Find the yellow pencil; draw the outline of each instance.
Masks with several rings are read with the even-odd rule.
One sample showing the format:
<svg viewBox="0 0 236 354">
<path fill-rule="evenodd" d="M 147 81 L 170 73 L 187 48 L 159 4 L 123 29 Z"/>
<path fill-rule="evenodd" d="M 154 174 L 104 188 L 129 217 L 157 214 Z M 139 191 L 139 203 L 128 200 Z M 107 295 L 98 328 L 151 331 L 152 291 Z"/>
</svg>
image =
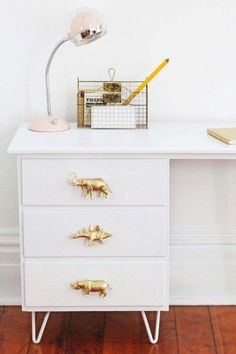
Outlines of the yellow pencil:
<svg viewBox="0 0 236 354">
<path fill-rule="evenodd" d="M 158 73 L 168 64 L 169 60 L 170 59 L 166 59 L 146 78 L 146 80 L 141 83 L 136 89 L 122 104 L 125 105 L 129 104 L 133 99 L 135 96 L 139 94 Z"/>
</svg>

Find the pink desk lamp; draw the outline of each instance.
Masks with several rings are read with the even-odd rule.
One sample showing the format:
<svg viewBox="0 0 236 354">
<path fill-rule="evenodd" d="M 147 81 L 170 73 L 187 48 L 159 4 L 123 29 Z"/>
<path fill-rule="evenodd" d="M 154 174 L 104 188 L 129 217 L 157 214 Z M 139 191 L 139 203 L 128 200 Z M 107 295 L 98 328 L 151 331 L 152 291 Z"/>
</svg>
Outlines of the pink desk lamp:
<svg viewBox="0 0 236 354">
<path fill-rule="evenodd" d="M 59 117 L 52 115 L 50 92 L 49 77 L 49 73 L 51 64 L 54 56 L 58 48 L 64 43 L 70 40 L 77 46 L 85 45 L 98 39 L 102 37 L 106 32 L 106 26 L 101 17 L 97 11 L 93 9 L 81 9 L 72 19 L 69 32 L 66 37 L 59 41 L 53 50 L 50 56 L 46 66 L 45 75 L 46 93 L 47 103 L 47 111 L 48 115 L 33 121 L 29 128 L 30 130 L 44 132 L 53 132 L 64 131 L 70 129 L 69 123 L 65 120 Z"/>
</svg>

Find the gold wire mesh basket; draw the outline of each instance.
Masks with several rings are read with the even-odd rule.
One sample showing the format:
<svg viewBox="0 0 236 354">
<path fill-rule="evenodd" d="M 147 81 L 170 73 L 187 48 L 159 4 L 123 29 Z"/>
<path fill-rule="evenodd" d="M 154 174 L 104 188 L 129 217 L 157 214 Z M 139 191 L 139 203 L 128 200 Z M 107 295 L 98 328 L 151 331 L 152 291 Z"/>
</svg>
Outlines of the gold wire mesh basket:
<svg viewBox="0 0 236 354">
<path fill-rule="evenodd" d="M 148 129 L 148 88 L 147 86 L 127 104 L 127 99 L 141 83 L 140 81 L 82 81 L 78 80 L 77 107 L 77 127 L 80 128 L 107 129 Z"/>
</svg>

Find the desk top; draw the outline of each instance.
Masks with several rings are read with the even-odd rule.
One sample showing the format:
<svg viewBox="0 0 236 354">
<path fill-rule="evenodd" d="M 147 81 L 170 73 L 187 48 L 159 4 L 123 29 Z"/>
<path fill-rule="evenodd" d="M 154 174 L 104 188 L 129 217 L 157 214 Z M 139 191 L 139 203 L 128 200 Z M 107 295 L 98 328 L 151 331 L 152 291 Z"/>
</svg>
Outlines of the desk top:
<svg viewBox="0 0 236 354">
<path fill-rule="evenodd" d="M 152 123 L 148 130 L 106 130 L 76 129 L 76 124 L 71 124 L 72 129 L 64 132 L 54 133 L 43 133 L 33 132 L 28 130 L 29 123 L 22 123 L 19 127 L 8 149 L 8 153 L 23 154 L 62 154 L 66 153 L 77 154 L 113 154 L 134 154 L 136 153 L 173 155 L 173 157 L 180 158 L 185 155 L 215 155 L 223 155 L 227 158 L 236 154 L 236 145 L 232 146 L 226 144 L 208 135 L 206 129 L 213 127 L 233 126 L 232 122 L 228 124 L 215 123 L 206 124 L 198 123 L 181 123 Z"/>
</svg>

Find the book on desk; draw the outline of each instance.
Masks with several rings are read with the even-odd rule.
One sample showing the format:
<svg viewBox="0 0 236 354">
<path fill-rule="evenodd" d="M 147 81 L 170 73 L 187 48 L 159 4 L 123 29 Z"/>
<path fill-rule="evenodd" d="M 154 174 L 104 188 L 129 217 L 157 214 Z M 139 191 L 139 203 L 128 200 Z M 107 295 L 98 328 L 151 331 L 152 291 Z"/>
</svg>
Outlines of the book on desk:
<svg viewBox="0 0 236 354">
<path fill-rule="evenodd" d="M 227 144 L 232 145 L 236 145 L 236 127 L 228 127 L 226 128 L 211 128 L 207 129 L 208 134 L 222 141 Z"/>
</svg>

